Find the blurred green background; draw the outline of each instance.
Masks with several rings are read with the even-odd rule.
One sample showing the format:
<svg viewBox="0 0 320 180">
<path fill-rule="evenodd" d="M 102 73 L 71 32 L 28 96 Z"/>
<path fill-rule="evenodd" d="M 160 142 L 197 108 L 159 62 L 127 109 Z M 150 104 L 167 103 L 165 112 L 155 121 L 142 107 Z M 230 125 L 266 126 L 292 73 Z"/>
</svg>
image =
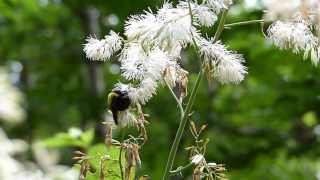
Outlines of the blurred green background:
<svg viewBox="0 0 320 180">
<path fill-rule="evenodd" d="M 209 161 L 226 164 L 230 179 L 235 180 L 261 179 L 266 180 L 305 180 L 320 179 L 319 143 L 320 133 L 319 109 L 320 103 L 320 70 L 312 65 L 310 61 L 302 61 L 302 57 L 287 51 L 279 51 L 266 40 L 261 32 L 258 24 L 238 27 L 223 32 L 222 41 L 230 46 L 230 48 L 244 55 L 249 73 L 244 82 L 237 86 L 223 86 L 203 80 L 194 108 L 193 120 L 198 124 L 209 124 L 204 136 L 210 138 L 207 157 Z M 21 89 L 25 96 L 24 106 L 27 114 L 26 120 L 21 124 L 14 126 L 3 125 L 9 137 L 23 139 L 30 143 L 49 138 L 60 132 L 67 132 L 70 127 L 80 127 L 83 131 L 96 126 L 97 134 L 96 142 L 103 142 L 102 123 L 106 109 L 106 95 L 119 80 L 119 67 L 115 58 L 105 64 L 94 63 L 87 61 L 82 49 L 86 37 L 91 34 L 101 37 L 111 30 L 123 33 L 123 25 L 127 16 L 138 13 L 149 7 L 154 10 L 162 4 L 162 0 L 14 0 L 0 0 L 0 66 L 6 66 L 16 77 L 15 84 Z M 178 111 L 166 87 L 161 87 L 156 97 L 144 108 L 150 116 L 147 128 L 149 140 L 141 151 L 142 167 L 137 174 L 148 174 L 154 179 L 160 179 L 165 165 L 169 150 L 178 126 Z M 228 23 L 261 18 L 263 14 L 258 1 L 237 1 L 231 10 L 227 20 Z M 190 88 L 194 82 L 199 60 L 191 48 L 183 54 L 182 66 L 190 72 Z M 190 132 L 186 131 L 177 157 L 176 166 L 186 164 L 188 157 L 183 148 L 191 144 Z M 62 155 L 61 164 L 71 165 L 75 162 L 71 161 L 73 148 L 60 148 Z M 202 30 L 210 35 L 214 33 L 214 28 Z M 173 178 L 175 179 L 188 179 L 187 175 Z M 27 158 L 34 158 L 31 153 Z"/>
</svg>

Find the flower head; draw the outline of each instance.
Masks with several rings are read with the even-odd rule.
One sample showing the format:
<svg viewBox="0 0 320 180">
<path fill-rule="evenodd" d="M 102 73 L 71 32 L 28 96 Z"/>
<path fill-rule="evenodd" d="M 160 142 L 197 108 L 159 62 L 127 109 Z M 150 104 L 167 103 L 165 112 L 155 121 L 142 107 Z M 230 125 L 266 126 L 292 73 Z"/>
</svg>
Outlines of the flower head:
<svg viewBox="0 0 320 180">
<path fill-rule="evenodd" d="M 305 52 L 304 58 L 307 58 L 310 54 L 312 62 L 316 65 L 318 62 L 320 57 L 319 50 L 318 45 L 319 47 L 319 41 L 313 34 L 311 30 L 310 26 L 307 22 L 303 20 L 291 22 L 278 21 L 274 22 L 268 29 L 268 34 L 269 38 L 275 45 L 281 49 L 293 49 L 293 52 L 296 53 L 303 51 Z"/>
<path fill-rule="evenodd" d="M 131 100 L 135 103 L 139 103 L 143 105 L 147 103 L 156 93 L 157 86 L 158 88 L 157 82 L 150 78 L 145 78 L 147 79 L 142 80 L 139 86 L 137 87 L 130 87 L 129 92 L 129 96 Z"/>
<path fill-rule="evenodd" d="M 232 3 L 232 0 L 204 0 L 204 3 L 209 7 L 217 14 L 219 14 L 220 13 L 222 9 L 227 9 L 229 5 L 233 4 Z"/>
<path fill-rule="evenodd" d="M 155 81 L 160 79 L 162 77 L 164 70 L 170 61 L 170 57 L 163 51 L 158 48 L 153 49 L 149 52 L 145 52 L 141 44 L 131 43 L 123 52 L 121 59 L 121 66 L 122 74 L 126 79 L 133 80 L 142 80 L 148 77 L 154 79 Z"/>
<path fill-rule="evenodd" d="M 180 2 L 178 5 L 179 8 L 185 9 L 189 11 L 189 5 L 190 5 L 192 12 L 194 16 L 194 20 L 196 25 L 200 25 L 208 27 L 212 26 L 216 22 L 218 18 L 216 13 L 206 4 L 200 4 L 184 1 L 180 1 Z"/>
<path fill-rule="evenodd" d="M 161 22 L 159 22 L 156 16 L 151 12 L 144 11 L 146 12 L 145 13 L 140 15 L 136 15 L 132 16 L 126 21 L 125 26 L 125 33 L 124 33 L 127 37 L 129 41 L 132 40 L 138 39 L 139 40 L 143 40 L 153 35 L 161 26 Z"/>
<path fill-rule="evenodd" d="M 85 52 L 88 59 L 93 60 L 104 61 L 110 58 L 116 51 L 120 50 L 122 44 L 122 40 L 120 36 L 114 32 L 112 30 L 109 35 L 106 35 L 104 39 L 100 40 L 97 39 L 92 37 L 89 37 L 85 40 L 88 42 L 84 45 L 84 52 Z"/>
<path fill-rule="evenodd" d="M 244 60 L 242 56 L 231 51 L 227 50 L 227 48 L 222 44 L 220 42 L 214 43 L 205 39 L 202 38 L 197 41 L 200 45 L 200 50 L 205 59 L 205 63 L 210 67 L 213 69 L 208 69 L 212 72 L 211 73 L 217 80 L 223 84 L 233 83 L 236 84 L 240 83 L 244 78 L 247 73 L 247 68 L 242 64 Z"/>
<path fill-rule="evenodd" d="M 276 20 L 282 20 L 286 21 L 291 19 L 298 14 L 303 14 L 303 16 L 308 17 L 312 11 L 316 11 L 318 9 L 316 9 L 319 3 L 319 1 L 315 0 L 282 0 L 280 5 L 278 0 L 268 0 L 264 2 L 266 8 L 265 19 L 273 21 Z"/>
</svg>

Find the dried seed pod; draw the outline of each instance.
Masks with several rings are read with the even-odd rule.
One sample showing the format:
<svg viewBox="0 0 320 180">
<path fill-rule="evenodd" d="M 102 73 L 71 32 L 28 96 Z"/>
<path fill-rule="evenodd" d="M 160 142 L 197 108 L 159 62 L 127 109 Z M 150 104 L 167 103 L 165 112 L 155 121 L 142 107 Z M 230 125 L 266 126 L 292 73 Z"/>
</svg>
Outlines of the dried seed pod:
<svg viewBox="0 0 320 180">
<path fill-rule="evenodd" d="M 188 72 L 185 70 L 181 68 L 180 70 L 179 68 L 178 76 L 179 74 L 177 82 L 178 83 L 178 87 L 180 95 L 180 99 L 182 99 L 186 97 L 187 96 L 188 86 Z"/>
<path fill-rule="evenodd" d="M 102 156 L 100 160 L 100 174 L 99 176 L 100 180 L 104 180 L 106 176 L 106 161 L 110 159 L 110 156 L 108 155 L 104 155 L 106 156 Z"/>
<path fill-rule="evenodd" d="M 194 169 L 192 177 L 193 177 L 193 180 L 201 180 L 201 176 L 202 172 L 200 166 L 196 166 L 196 168 Z"/>
<path fill-rule="evenodd" d="M 80 171 L 79 180 L 85 180 L 87 173 L 90 169 L 90 164 L 88 160 L 89 159 L 87 159 L 83 160 L 80 164 Z"/>
<path fill-rule="evenodd" d="M 126 162 L 125 175 L 125 179 L 129 179 L 131 174 L 132 168 L 133 168 L 137 166 L 141 166 L 141 162 L 139 154 L 139 145 L 133 143 L 129 143 L 124 145 L 126 148 Z"/>
<path fill-rule="evenodd" d="M 87 172 L 91 169 L 90 168 L 89 157 L 84 153 L 80 151 L 76 151 L 74 152 L 75 156 L 71 159 L 77 160 L 76 164 L 80 164 L 80 169 L 79 180 L 85 180 Z"/>
<path fill-rule="evenodd" d="M 112 124 L 110 123 L 106 123 L 105 127 L 106 129 L 105 140 L 105 144 L 108 148 L 109 147 L 112 145 Z"/>
</svg>

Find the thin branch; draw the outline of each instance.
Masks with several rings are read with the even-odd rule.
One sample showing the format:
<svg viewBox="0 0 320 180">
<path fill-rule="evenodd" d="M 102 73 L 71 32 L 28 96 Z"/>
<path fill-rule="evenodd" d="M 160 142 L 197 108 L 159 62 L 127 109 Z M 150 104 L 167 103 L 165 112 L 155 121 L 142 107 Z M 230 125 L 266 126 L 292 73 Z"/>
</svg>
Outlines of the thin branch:
<svg viewBox="0 0 320 180">
<path fill-rule="evenodd" d="M 228 9 L 224 9 L 222 12 L 221 18 L 217 29 L 213 39 L 214 42 L 216 42 L 219 38 L 221 34 L 224 29 L 224 26 L 226 21 L 226 17 L 228 13 Z"/>
<path fill-rule="evenodd" d="M 227 24 L 223 26 L 226 28 L 230 28 L 236 26 L 246 25 L 259 23 L 263 23 L 265 21 L 263 20 L 248 20 L 250 21 L 245 21 L 233 23 Z"/>
<path fill-rule="evenodd" d="M 181 102 L 172 89 L 166 80 L 164 80 L 166 85 L 168 88 L 171 94 L 174 98 L 179 108 L 180 114 L 182 118 L 184 115 L 184 110 L 182 105 Z"/>
<path fill-rule="evenodd" d="M 264 37 L 267 38 L 268 37 L 265 32 L 264 30 L 265 26 L 265 22 L 261 22 L 260 25 L 260 29 Z"/>
<path fill-rule="evenodd" d="M 179 167 L 175 170 L 170 171 L 171 174 L 175 174 L 180 173 L 185 170 L 192 166 L 194 164 L 192 163 L 188 163 L 190 164 L 185 165 L 187 166 Z"/>
</svg>

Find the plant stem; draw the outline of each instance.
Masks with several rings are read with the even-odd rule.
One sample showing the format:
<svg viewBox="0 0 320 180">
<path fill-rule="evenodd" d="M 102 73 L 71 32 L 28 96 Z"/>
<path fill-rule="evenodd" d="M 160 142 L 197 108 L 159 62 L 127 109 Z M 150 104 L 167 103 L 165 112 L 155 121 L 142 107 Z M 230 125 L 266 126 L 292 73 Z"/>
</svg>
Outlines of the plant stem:
<svg viewBox="0 0 320 180">
<path fill-rule="evenodd" d="M 181 118 L 181 119 L 178 130 L 175 137 L 173 144 L 170 151 L 167 163 L 162 180 L 168 180 L 169 174 L 172 168 L 179 145 L 186 125 L 188 121 L 189 116 L 196 96 L 202 79 L 204 74 L 202 67 L 201 67 L 197 77 L 196 83 L 192 91 L 187 104 L 184 115 Z M 219 25 L 218 26 L 216 33 L 214 37 L 214 41 L 217 41 L 221 34 L 224 28 L 224 23 L 225 25 L 226 18 L 228 11 L 226 8 L 222 13 Z M 190 14 L 192 17 L 192 12 Z M 189 7 L 190 9 L 190 5 L 189 3 Z"/>
<path fill-rule="evenodd" d="M 174 161 L 180 142 L 182 136 L 188 119 L 190 112 L 196 96 L 198 90 L 200 85 L 201 80 L 203 76 L 203 70 L 201 69 L 198 75 L 195 86 L 194 87 L 191 94 L 185 111 L 184 116 L 181 117 L 181 119 L 179 127 L 177 132 L 172 146 L 170 151 L 166 167 L 164 175 L 162 179 L 163 180 L 167 180 L 169 175 L 170 170 L 171 171 Z"/>
<path fill-rule="evenodd" d="M 174 98 L 179 108 L 181 118 L 182 117 L 184 116 L 184 110 L 182 105 L 180 101 L 170 86 L 166 80 L 165 79 L 165 83 L 168 88 L 170 92 Z"/>
<path fill-rule="evenodd" d="M 119 155 L 119 165 L 121 177 L 122 180 L 124 180 L 123 166 L 122 163 L 122 154 L 123 148 L 121 144 Z"/>
<path fill-rule="evenodd" d="M 169 172 L 172 174 L 176 174 L 181 172 L 187 169 L 192 166 L 193 166 L 193 163 L 190 163 L 185 166 L 183 167 L 179 167 L 175 170 Z"/>
<path fill-rule="evenodd" d="M 215 34 L 213 40 L 215 42 L 218 40 L 221 34 L 224 29 L 225 21 L 226 21 L 226 17 L 228 13 L 228 9 L 224 9 L 222 12 L 221 18 Z"/>
<path fill-rule="evenodd" d="M 228 28 L 230 28 L 236 26 L 245 25 L 258 23 L 262 23 L 265 21 L 263 20 L 251 20 L 249 21 L 237 22 L 235 23 L 227 24 L 223 27 Z"/>
<path fill-rule="evenodd" d="M 124 180 L 124 175 L 122 161 L 122 156 L 123 146 L 122 146 L 124 141 L 125 135 L 125 129 L 122 129 L 121 136 L 121 143 L 119 155 L 119 165 L 121 177 L 122 180 Z"/>
</svg>

